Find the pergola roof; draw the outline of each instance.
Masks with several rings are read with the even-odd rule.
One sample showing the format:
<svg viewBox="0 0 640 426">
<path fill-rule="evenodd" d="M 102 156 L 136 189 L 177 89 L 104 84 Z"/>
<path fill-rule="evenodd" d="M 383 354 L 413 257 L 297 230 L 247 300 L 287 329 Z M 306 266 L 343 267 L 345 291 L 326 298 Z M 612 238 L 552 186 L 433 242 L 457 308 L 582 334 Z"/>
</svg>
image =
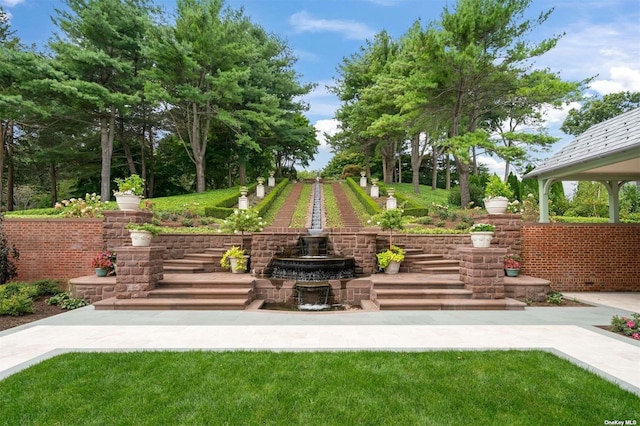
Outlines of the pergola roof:
<svg viewBox="0 0 640 426">
<path fill-rule="evenodd" d="M 596 181 L 640 181 L 640 107 L 593 126 L 577 137 L 543 164 L 527 174 L 526 177 L 536 177 L 540 179 L 551 179 L 567 181 L 577 181 L 581 180 Z"/>
</svg>

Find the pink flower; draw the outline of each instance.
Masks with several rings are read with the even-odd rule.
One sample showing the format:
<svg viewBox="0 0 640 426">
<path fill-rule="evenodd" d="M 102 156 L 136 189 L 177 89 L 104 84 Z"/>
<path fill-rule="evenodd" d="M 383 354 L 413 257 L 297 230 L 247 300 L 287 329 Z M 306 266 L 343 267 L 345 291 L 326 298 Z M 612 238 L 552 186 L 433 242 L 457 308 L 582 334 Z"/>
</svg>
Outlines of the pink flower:
<svg viewBox="0 0 640 426">
<path fill-rule="evenodd" d="M 634 333 L 633 335 L 632 333 L 632 338 L 638 340 L 640 340 L 640 333 Z"/>
<path fill-rule="evenodd" d="M 634 328 L 635 327 L 635 323 L 633 321 L 629 321 L 625 324 L 630 328 Z"/>
</svg>

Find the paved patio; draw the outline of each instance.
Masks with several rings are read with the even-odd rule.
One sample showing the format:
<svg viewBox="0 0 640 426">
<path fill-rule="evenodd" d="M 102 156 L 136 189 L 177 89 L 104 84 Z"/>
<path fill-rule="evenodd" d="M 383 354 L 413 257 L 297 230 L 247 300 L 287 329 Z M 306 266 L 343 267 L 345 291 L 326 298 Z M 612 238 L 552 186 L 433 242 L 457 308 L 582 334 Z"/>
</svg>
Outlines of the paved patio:
<svg viewBox="0 0 640 426">
<path fill-rule="evenodd" d="M 539 349 L 551 351 L 635 393 L 640 395 L 640 342 L 595 327 L 609 324 L 612 316 L 640 312 L 640 293 L 564 293 L 566 297 L 593 303 L 592 307 L 530 307 L 523 311 L 398 311 L 302 313 L 230 311 L 97 311 L 91 306 L 52 317 L 0 333 L 0 379 L 54 355 L 74 351 L 173 350 L 203 349 L 218 350 L 381 350 L 418 351 L 452 349 L 469 350 L 502 349 Z"/>
</svg>

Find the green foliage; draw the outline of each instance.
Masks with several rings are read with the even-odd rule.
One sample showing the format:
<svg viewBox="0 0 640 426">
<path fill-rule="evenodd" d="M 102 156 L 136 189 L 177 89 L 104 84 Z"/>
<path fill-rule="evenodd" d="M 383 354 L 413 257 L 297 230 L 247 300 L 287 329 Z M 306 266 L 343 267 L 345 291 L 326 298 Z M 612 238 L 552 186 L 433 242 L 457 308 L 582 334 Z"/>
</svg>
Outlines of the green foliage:
<svg viewBox="0 0 640 426">
<path fill-rule="evenodd" d="M 140 224 L 134 223 L 129 223 L 126 225 L 126 229 L 130 230 L 139 231 L 145 231 L 151 233 L 154 237 L 158 235 L 162 230 L 161 228 L 157 226 L 150 223 L 144 223 Z"/>
<path fill-rule="evenodd" d="M 496 227 L 492 224 L 484 223 L 476 223 L 469 228 L 469 232 L 494 232 Z"/>
<path fill-rule="evenodd" d="M 353 165 L 357 166 L 359 168 L 357 173 L 352 176 L 359 176 L 359 170 L 364 168 L 365 160 L 363 154 L 360 152 L 351 152 L 343 151 L 335 154 L 321 173 L 321 177 L 325 178 L 332 177 L 342 177 L 346 166 Z"/>
<path fill-rule="evenodd" d="M 21 293 L 15 294 L 8 297 L 0 297 L 0 315 L 20 316 L 26 313 L 33 313 L 35 310 L 32 295 Z"/>
<path fill-rule="evenodd" d="M 60 288 L 61 284 L 59 280 L 41 279 L 30 284 L 37 289 L 36 290 L 35 296 L 38 297 L 44 296 L 55 295 L 62 291 Z"/>
<path fill-rule="evenodd" d="M 640 191 L 637 185 L 631 183 L 627 183 L 623 185 L 620 191 L 620 214 L 623 216 L 630 213 L 640 213 Z"/>
<path fill-rule="evenodd" d="M 332 186 L 328 184 L 323 185 L 324 198 L 324 202 L 326 222 L 328 228 L 338 228 L 342 227 L 342 223 L 339 209 L 336 198 L 334 194 Z"/>
<path fill-rule="evenodd" d="M 115 181 L 119 189 L 113 193 L 119 195 L 130 195 L 143 196 L 144 192 L 144 187 L 145 183 L 143 178 L 136 174 L 133 174 L 125 178 L 116 178 Z"/>
<path fill-rule="evenodd" d="M 508 183 L 501 180 L 496 174 L 491 175 L 487 181 L 485 188 L 485 197 L 487 198 L 504 197 L 509 199 L 513 197 L 513 193 Z"/>
<path fill-rule="evenodd" d="M 289 178 L 285 178 L 279 181 L 276 186 L 270 190 L 263 200 L 259 202 L 257 206 L 255 207 L 261 216 L 266 217 L 276 202 L 282 195 L 285 189 L 289 184 Z"/>
<path fill-rule="evenodd" d="M 378 264 L 380 269 L 385 269 L 392 262 L 396 262 L 400 263 L 404 260 L 406 252 L 401 248 L 391 244 L 390 248 L 376 254 Z"/>
<path fill-rule="evenodd" d="M 10 246 L 7 238 L 3 230 L 3 216 L 0 212 L 0 284 L 4 284 L 17 275 L 17 268 L 15 263 L 19 258 L 19 252 L 15 245 Z"/>
<path fill-rule="evenodd" d="M 236 271 L 245 271 L 247 267 L 246 254 L 244 250 L 239 247 L 233 246 L 225 252 L 222 257 L 220 261 L 221 266 L 226 269 L 231 269 L 231 264 L 230 259 L 236 259 L 236 263 L 235 268 Z"/>
<path fill-rule="evenodd" d="M 640 313 L 633 313 L 630 317 L 622 316 L 613 316 L 611 322 L 611 331 L 629 336 L 636 340 L 640 340 Z"/>
<path fill-rule="evenodd" d="M 599 183 L 586 181 L 579 181 L 569 209 L 565 213 L 566 216 L 601 217 L 608 217 L 608 196 L 605 187 Z"/>
<path fill-rule="evenodd" d="M 360 176 L 360 173 L 362 169 L 361 166 L 353 164 L 352 164 L 344 166 L 342 171 L 341 176 L 343 179 L 356 177 Z"/>
<path fill-rule="evenodd" d="M 575 135 L 580 135 L 592 126 L 617 116 L 640 106 L 640 92 L 626 92 L 612 93 L 599 97 L 588 98 L 579 109 L 574 108 L 570 110 L 566 118 L 561 127 L 562 131 L 568 134 Z"/>
<path fill-rule="evenodd" d="M 50 305 L 56 305 L 64 309 L 71 310 L 83 307 L 89 305 L 89 302 L 82 298 L 77 298 L 72 296 L 71 292 L 62 292 L 58 294 L 48 299 L 47 299 L 46 303 Z"/>
<path fill-rule="evenodd" d="M 381 209 L 377 204 L 359 185 L 353 178 L 347 178 L 346 182 L 348 186 L 367 211 L 368 214 L 373 215 L 380 213 Z"/>
<path fill-rule="evenodd" d="M 483 206 L 484 189 L 477 183 L 471 181 L 469 185 L 470 199 L 473 206 Z M 461 205 L 460 186 L 454 186 L 449 190 L 447 199 L 449 204 L 453 206 L 462 207 Z"/>
<path fill-rule="evenodd" d="M 555 291 L 550 291 L 547 295 L 547 302 L 552 304 L 559 305 L 563 304 L 564 301 L 562 293 Z"/>
<path fill-rule="evenodd" d="M 311 185 L 303 185 L 294 211 L 291 220 L 290 227 L 295 228 L 304 228 L 306 225 L 306 220 L 308 215 L 310 200 L 312 189 Z"/>
</svg>

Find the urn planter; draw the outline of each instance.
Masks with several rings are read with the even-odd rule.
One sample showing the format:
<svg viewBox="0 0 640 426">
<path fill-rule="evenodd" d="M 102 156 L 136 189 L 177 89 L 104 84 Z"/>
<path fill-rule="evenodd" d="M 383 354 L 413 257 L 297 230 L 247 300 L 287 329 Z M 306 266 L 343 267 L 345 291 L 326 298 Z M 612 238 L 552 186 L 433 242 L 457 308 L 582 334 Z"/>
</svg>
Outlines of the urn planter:
<svg viewBox="0 0 640 426">
<path fill-rule="evenodd" d="M 472 240 L 473 247 L 480 248 L 489 248 L 494 233 L 487 231 L 485 232 L 470 232 L 471 242 Z"/>
</svg>

